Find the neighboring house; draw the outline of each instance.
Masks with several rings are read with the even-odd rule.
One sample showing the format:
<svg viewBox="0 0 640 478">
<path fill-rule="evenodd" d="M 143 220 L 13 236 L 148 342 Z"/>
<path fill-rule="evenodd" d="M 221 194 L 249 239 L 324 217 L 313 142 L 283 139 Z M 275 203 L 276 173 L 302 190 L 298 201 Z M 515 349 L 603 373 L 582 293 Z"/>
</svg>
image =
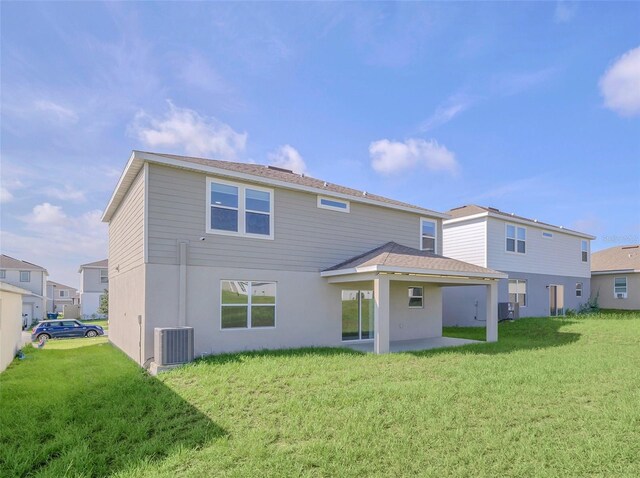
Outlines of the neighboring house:
<svg viewBox="0 0 640 478">
<path fill-rule="evenodd" d="M 444 255 L 503 272 L 509 277 L 500 281 L 498 296 L 501 303 L 510 302 L 518 304 L 520 317 L 546 316 L 563 316 L 567 309 L 575 309 L 588 301 L 590 293 L 590 241 L 595 238 L 590 235 L 500 211 L 494 208 L 469 205 L 450 210 L 451 219 L 445 220 L 443 225 Z M 470 288 L 454 288 L 444 291 L 444 325 L 472 326 L 484 324 L 484 297 L 481 290 Z"/>
<path fill-rule="evenodd" d="M 617 246 L 593 253 L 591 257 L 591 297 L 598 300 L 599 307 L 608 309 L 640 310 L 640 245 L 631 245 L 627 246 Z"/>
<path fill-rule="evenodd" d="M 11 362 L 22 345 L 22 311 L 23 297 L 31 295 L 28 290 L 0 281 L 0 372 L 4 371 Z"/>
<path fill-rule="evenodd" d="M 102 219 L 109 224 L 109 340 L 142 365 L 154 357 L 154 327 L 192 326 L 195 330 L 196 355 L 247 350 L 310 346 L 338 346 L 363 343 L 378 353 L 387 352 L 396 341 L 442 337 L 442 288 L 453 285 L 483 285 L 488 311 L 487 340 L 497 341 L 497 280 L 506 276 L 497 271 L 442 257 L 442 219 L 448 215 L 273 167 L 133 151 Z"/>
<path fill-rule="evenodd" d="M 99 316 L 98 310 L 101 296 L 105 294 L 109 289 L 108 259 L 98 261 L 81 265 L 78 272 L 80 273 L 80 288 L 79 292 L 81 312 L 82 318 L 87 318 Z"/>
<path fill-rule="evenodd" d="M 22 306 L 23 327 L 29 327 L 33 322 L 42 320 L 46 313 L 46 289 L 45 285 L 48 274 L 47 270 L 43 267 L 2 254 L 0 257 L 0 280 L 7 283 L 28 291 L 29 295 L 23 295 Z"/>
<path fill-rule="evenodd" d="M 47 283 L 47 313 L 63 312 L 63 307 L 66 305 L 75 305 L 79 303 L 79 295 L 77 289 L 66 285 L 49 280 Z"/>
</svg>

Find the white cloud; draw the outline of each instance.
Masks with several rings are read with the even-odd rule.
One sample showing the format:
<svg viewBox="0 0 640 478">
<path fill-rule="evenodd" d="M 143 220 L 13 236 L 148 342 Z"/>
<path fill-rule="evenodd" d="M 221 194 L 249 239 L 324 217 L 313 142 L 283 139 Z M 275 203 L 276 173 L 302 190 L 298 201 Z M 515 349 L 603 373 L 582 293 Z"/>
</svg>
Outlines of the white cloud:
<svg viewBox="0 0 640 478">
<path fill-rule="evenodd" d="M 569 2 L 561 0 L 557 2 L 554 12 L 554 21 L 557 23 L 565 23 L 571 21 L 575 16 L 577 12 L 578 6 L 577 2 Z"/>
<path fill-rule="evenodd" d="M 74 111 L 69 108 L 60 105 L 52 101 L 46 100 L 39 100 L 34 103 L 35 110 L 42 113 L 46 113 L 56 117 L 55 118 L 61 121 L 71 122 L 74 123 L 78 121 L 78 115 Z"/>
<path fill-rule="evenodd" d="M 627 52 L 617 59 L 613 65 L 607 70 L 600 80 L 599 84 L 601 92 L 604 98 L 604 103 L 606 107 L 624 116 L 632 116 L 640 114 L 640 46 Z"/>
<path fill-rule="evenodd" d="M 146 146 L 153 148 L 168 148 L 191 155 L 202 156 L 212 155 L 215 159 L 236 160 L 239 154 L 243 152 L 246 145 L 247 133 L 239 133 L 235 131 L 228 125 L 212 117 L 205 117 L 193 110 L 186 108 L 179 108 L 169 101 L 169 110 L 162 118 L 155 118 L 143 112 L 137 114 L 131 129 L 134 135 Z"/>
<path fill-rule="evenodd" d="M 58 280 L 69 285 L 77 284 L 78 280 L 77 268 L 79 264 L 102 259 L 107 256 L 108 244 L 107 225 L 101 222 L 102 210 L 91 210 L 78 214 L 68 214 L 59 206 L 44 203 L 34 207 L 31 213 L 20 218 L 25 224 L 24 231 L 15 230 L 9 231 L 5 228 L 0 229 L 0 239 L 4 253 L 32 262 L 47 268 L 53 279 Z"/>
<path fill-rule="evenodd" d="M 83 191 L 65 184 L 65 186 L 61 188 L 50 187 L 44 189 L 44 193 L 48 196 L 53 198 L 65 201 L 82 202 L 86 200 L 85 194 Z"/>
<path fill-rule="evenodd" d="M 6 188 L 4 186 L 0 186 L 0 203 L 7 203 L 13 200 L 14 198 L 13 194 Z"/>
<path fill-rule="evenodd" d="M 60 206 L 56 206 L 46 202 L 35 206 L 30 214 L 22 218 L 28 225 L 28 227 L 55 225 L 57 225 L 68 218 Z"/>
<path fill-rule="evenodd" d="M 269 164 L 279 167 L 292 170 L 294 172 L 300 174 L 307 172 L 307 168 L 303 158 L 297 150 L 290 145 L 286 144 L 286 145 L 281 146 L 275 151 L 268 154 L 268 158 Z"/>
<path fill-rule="evenodd" d="M 423 132 L 431 129 L 448 122 L 471 106 L 472 101 L 463 95 L 458 94 L 451 97 L 443 104 L 439 106 L 431 116 L 420 125 L 419 130 Z"/>
<path fill-rule="evenodd" d="M 399 172 L 421 166 L 433 171 L 445 171 L 455 175 L 458 171 L 459 166 L 455 158 L 455 154 L 433 139 L 428 141 L 421 139 L 409 139 L 404 142 L 396 142 L 385 139 L 371 142 L 369 150 L 373 169 L 379 173 L 390 174 Z"/>
<path fill-rule="evenodd" d="M 517 73 L 502 74 L 494 77 L 494 89 L 496 94 L 504 96 L 509 96 L 518 94 L 542 84 L 554 77 L 558 72 L 558 68 L 552 67 L 537 70 Z"/>
</svg>

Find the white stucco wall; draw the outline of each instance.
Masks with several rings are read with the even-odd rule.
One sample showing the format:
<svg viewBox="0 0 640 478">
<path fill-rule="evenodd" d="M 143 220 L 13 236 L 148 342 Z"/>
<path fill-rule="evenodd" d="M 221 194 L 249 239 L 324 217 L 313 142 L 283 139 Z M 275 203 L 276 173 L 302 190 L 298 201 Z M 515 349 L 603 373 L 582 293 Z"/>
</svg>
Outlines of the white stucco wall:
<svg viewBox="0 0 640 478">
<path fill-rule="evenodd" d="M 22 315 L 22 299 L 23 293 L 28 293 L 27 291 L 4 283 L 0 283 L 0 372 L 4 371 L 14 358 L 21 345 Z"/>
</svg>

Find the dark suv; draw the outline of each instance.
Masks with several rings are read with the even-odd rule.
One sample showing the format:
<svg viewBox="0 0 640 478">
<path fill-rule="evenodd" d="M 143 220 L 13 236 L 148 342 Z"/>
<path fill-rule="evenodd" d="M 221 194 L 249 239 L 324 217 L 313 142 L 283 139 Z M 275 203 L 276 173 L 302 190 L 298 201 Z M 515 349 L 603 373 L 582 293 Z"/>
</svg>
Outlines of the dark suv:
<svg viewBox="0 0 640 478">
<path fill-rule="evenodd" d="M 33 341 L 44 339 L 68 337 L 95 337 L 100 335 L 104 335 L 104 331 L 101 326 L 84 324 L 76 320 L 47 320 L 40 323 L 33 328 L 31 337 Z"/>
</svg>

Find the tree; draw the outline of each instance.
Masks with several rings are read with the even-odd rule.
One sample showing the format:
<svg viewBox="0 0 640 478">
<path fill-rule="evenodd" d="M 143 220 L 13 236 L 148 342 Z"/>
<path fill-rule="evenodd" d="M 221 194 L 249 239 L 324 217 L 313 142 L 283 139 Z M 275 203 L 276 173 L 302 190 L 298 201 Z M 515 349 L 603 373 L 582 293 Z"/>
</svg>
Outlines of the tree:
<svg viewBox="0 0 640 478">
<path fill-rule="evenodd" d="M 97 312 L 101 314 L 108 314 L 108 291 L 109 290 L 105 289 L 103 294 L 100 296 L 99 303 L 99 308 L 98 306 Z"/>
</svg>

